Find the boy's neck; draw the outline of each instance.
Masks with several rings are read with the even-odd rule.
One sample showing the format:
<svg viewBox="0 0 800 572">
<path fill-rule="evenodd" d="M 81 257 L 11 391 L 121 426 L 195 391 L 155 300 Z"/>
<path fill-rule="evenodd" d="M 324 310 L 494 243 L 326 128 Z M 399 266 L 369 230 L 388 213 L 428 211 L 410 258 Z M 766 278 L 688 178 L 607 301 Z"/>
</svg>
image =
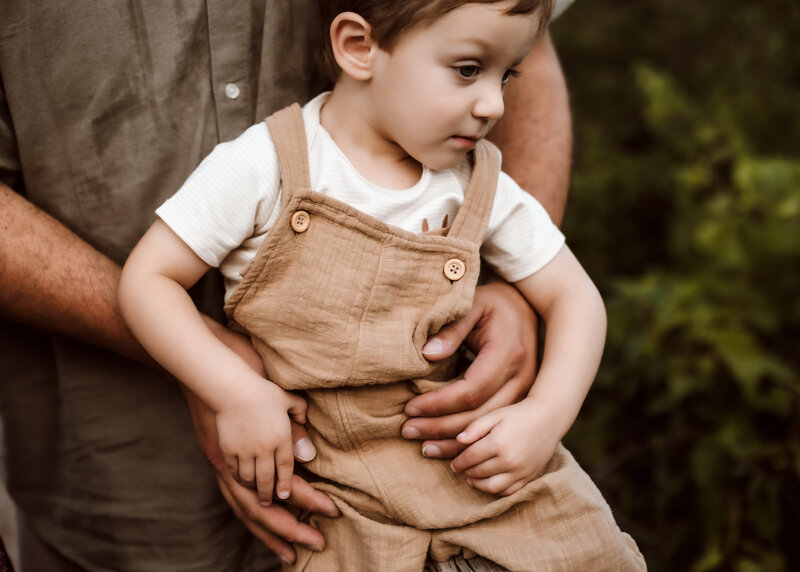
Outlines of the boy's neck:
<svg viewBox="0 0 800 572">
<path fill-rule="evenodd" d="M 405 189 L 414 186 L 420 179 L 422 172 L 422 165 L 410 156 L 405 150 L 382 134 L 380 118 L 374 108 L 369 93 L 368 86 L 361 82 L 356 83 L 343 76 L 336 84 L 329 98 L 323 106 L 320 115 L 321 124 L 360 175 L 369 181 L 379 186 L 390 189 Z"/>
</svg>

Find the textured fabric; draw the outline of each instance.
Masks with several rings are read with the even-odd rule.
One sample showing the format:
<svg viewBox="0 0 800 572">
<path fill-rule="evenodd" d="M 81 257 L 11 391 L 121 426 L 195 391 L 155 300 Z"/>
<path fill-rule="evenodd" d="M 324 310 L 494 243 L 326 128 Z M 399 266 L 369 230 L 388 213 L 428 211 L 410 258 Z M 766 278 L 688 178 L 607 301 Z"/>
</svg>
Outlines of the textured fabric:
<svg viewBox="0 0 800 572">
<path fill-rule="evenodd" d="M 294 101 L 308 99 L 325 87 L 312 82 L 314 51 L 319 35 L 315 0 L 221 0 L 158 2 L 47 0 L 1 0 L 0 11 L 0 180 L 64 223 L 100 251 L 120 263 L 154 218 L 154 209 L 179 186 L 218 142 L 232 139 L 260 118 Z M 266 549 L 236 519 L 220 495 L 213 475 L 199 448 L 182 395 L 174 381 L 117 356 L 62 337 L 46 335 L 0 319 L 0 407 L 5 435 L 8 488 L 33 532 L 86 570 L 235 572 L 266 569 Z M 222 293 L 218 278 L 194 291 L 202 310 L 221 316 Z M 226 85 L 235 84 L 240 92 L 236 100 L 226 96 Z"/>
<path fill-rule="evenodd" d="M 613 572 L 646 569 L 634 542 L 618 528 L 601 494 L 565 449 L 559 447 L 543 476 L 508 497 L 497 497 L 473 489 L 443 461 L 422 459 L 417 444 L 400 438 L 404 404 L 415 395 L 437 388 L 458 375 L 456 360 L 433 364 L 422 358 L 421 348 L 430 334 L 469 311 L 479 271 L 479 249 L 490 213 L 499 166 L 497 154 L 486 141 L 475 147 L 473 173 L 463 204 L 446 233 L 414 234 L 386 224 L 310 188 L 305 133 L 299 106 L 293 106 L 267 119 L 277 147 L 284 192 L 278 221 L 225 308 L 233 323 L 250 334 L 263 359 L 269 379 L 288 390 L 302 390 L 308 401 L 308 427 L 318 455 L 304 467 L 313 474 L 316 487 L 332 496 L 344 517 L 332 520 L 314 516 L 309 520 L 325 534 L 328 548 L 320 554 L 300 548 L 295 570 L 315 571 L 358 570 L 405 571 L 422 570 L 427 556 L 441 561 L 460 554 L 479 555 L 509 569 L 547 571 L 602 570 Z M 461 260 L 467 268 L 462 278 L 451 281 L 442 270 L 451 258 Z M 291 222 L 296 212 L 303 211 L 310 223 L 297 231 Z"/>
<path fill-rule="evenodd" d="M 241 270 L 251 262 L 276 220 L 280 202 L 280 176 L 274 145 L 264 122 L 259 122 L 235 140 L 218 146 L 176 194 L 157 210 L 158 216 L 205 262 L 220 269 L 226 281 L 226 297 L 230 295 L 241 279 Z M 302 107 L 308 146 L 310 180 L 315 191 L 333 197 L 391 225 L 419 233 L 424 219 L 435 229 L 446 217 L 452 221 L 463 201 L 464 191 L 470 178 L 471 162 L 466 158 L 454 169 L 433 171 L 425 167 L 419 180 L 414 186 L 402 190 L 382 188 L 361 177 L 319 122 L 320 111 L 329 94 L 323 93 Z M 553 258 L 564 243 L 564 237 L 538 202 L 504 173 L 500 173 L 491 214 L 482 246 L 482 258 L 504 279 L 514 282 L 533 274 Z"/>
</svg>

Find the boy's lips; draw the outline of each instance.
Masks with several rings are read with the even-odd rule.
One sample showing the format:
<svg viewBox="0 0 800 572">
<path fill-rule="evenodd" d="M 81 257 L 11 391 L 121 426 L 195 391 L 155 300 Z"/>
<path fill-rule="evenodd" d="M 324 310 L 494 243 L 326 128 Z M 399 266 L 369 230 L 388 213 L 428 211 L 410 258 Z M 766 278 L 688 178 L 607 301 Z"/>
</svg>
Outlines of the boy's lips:
<svg viewBox="0 0 800 572">
<path fill-rule="evenodd" d="M 477 136 L 455 135 L 451 138 L 458 144 L 467 147 L 474 147 L 481 138 L 482 137 Z"/>
</svg>

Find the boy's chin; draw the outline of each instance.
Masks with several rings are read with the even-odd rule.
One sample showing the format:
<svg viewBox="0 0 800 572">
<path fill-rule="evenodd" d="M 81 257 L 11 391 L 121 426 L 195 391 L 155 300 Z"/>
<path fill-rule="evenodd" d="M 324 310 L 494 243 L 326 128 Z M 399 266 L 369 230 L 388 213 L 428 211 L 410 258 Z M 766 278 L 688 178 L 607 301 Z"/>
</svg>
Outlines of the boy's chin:
<svg viewBox="0 0 800 572">
<path fill-rule="evenodd" d="M 433 171 L 439 171 L 452 169 L 459 165 L 467 154 L 466 150 L 463 154 L 456 155 L 451 158 L 440 158 L 435 160 L 425 161 L 418 161 L 427 168 Z"/>
</svg>

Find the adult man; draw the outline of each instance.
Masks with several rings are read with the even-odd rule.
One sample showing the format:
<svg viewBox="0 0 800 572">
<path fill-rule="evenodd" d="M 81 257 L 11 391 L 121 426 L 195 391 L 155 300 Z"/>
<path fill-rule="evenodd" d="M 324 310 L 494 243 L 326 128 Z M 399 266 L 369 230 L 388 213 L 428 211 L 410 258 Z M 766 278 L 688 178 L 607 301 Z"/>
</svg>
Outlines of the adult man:
<svg viewBox="0 0 800 572">
<path fill-rule="evenodd" d="M 119 318 L 114 297 L 120 263 L 152 219 L 155 206 L 172 193 L 217 142 L 231 139 L 251 124 L 292 101 L 305 101 L 320 89 L 312 60 L 319 35 L 315 2 L 308 0 L 147 3 L 7 0 L 0 4 L 0 314 L 8 319 L 0 323 L 0 405 L 8 448 L 9 488 L 23 516 L 23 570 L 263 570 L 272 559 L 258 538 L 288 559 L 293 553 L 287 539 L 321 548 L 323 539 L 280 506 L 259 507 L 249 491 L 229 479 L 222 483 L 223 492 L 246 526 L 240 526 L 228 509 L 194 439 L 191 422 L 177 385 L 154 370 Z M 528 189 L 555 190 L 555 202 L 542 198 L 556 219 L 561 217 L 569 163 L 569 121 L 563 82 L 551 46 L 546 42 L 528 62 L 522 85 L 537 85 L 537 91 L 518 89 L 517 98 L 543 97 L 526 116 L 549 127 L 512 122 L 497 136 L 506 148 L 506 166 Z M 495 394 L 484 408 L 515 398 L 532 377 L 533 365 L 507 344 L 521 336 L 523 350 L 533 333 L 526 320 L 499 338 L 490 330 L 504 319 L 473 335 L 475 348 L 484 348 L 465 383 L 410 403 L 423 414 L 464 413 L 411 420 L 403 433 L 410 438 L 451 437 L 478 412 L 487 394 Z M 491 312 L 514 314 L 514 301 L 496 307 L 497 289 L 482 293 L 471 318 L 443 333 L 431 357 L 451 352 L 477 319 Z M 301 506 L 332 514 L 331 501 L 303 486 L 294 501 Z M 213 461 L 216 441 L 203 421 L 203 405 L 192 401 L 201 441 Z M 212 315 L 220 305 L 216 281 L 210 278 L 195 294 Z M 530 156 L 529 143 L 546 170 L 534 166 L 527 175 L 514 169 L 514 159 Z M 425 442 L 428 456 L 451 455 L 455 450 L 452 439 Z M 219 327 L 220 334 L 247 352 L 241 340 Z M 495 393 L 499 381 L 513 380 Z M 300 448 L 301 458 L 314 453 Z"/>
</svg>

